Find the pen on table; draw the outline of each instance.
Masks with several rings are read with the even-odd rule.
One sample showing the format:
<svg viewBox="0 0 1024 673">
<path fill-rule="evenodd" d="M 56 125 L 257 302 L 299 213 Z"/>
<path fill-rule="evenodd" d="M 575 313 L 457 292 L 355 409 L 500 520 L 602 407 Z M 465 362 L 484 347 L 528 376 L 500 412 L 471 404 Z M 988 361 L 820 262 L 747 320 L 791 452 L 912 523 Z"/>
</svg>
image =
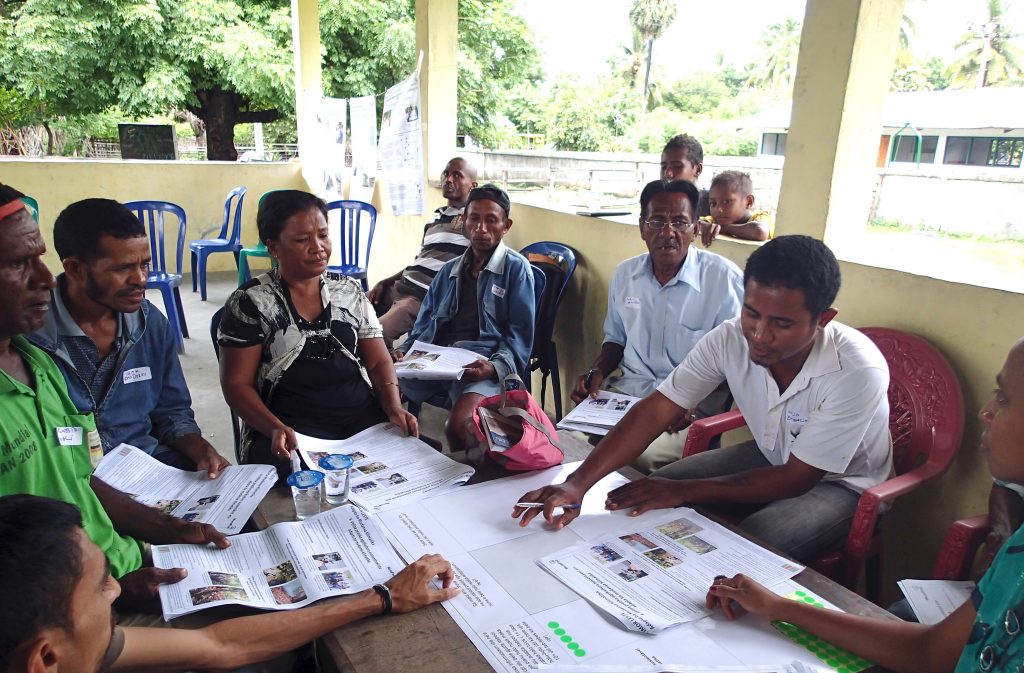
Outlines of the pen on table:
<svg viewBox="0 0 1024 673">
<path fill-rule="evenodd" d="M 294 472 L 302 471 L 302 468 L 298 451 L 293 448 L 290 452 L 291 466 L 293 474 Z"/>
<path fill-rule="evenodd" d="M 514 507 L 521 508 L 543 508 L 545 503 L 538 502 L 517 502 Z M 573 504 L 557 505 L 555 506 L 564 509 L 580 509 L 582 504 L 576 503 L 571 503 Z"/>
</svg>

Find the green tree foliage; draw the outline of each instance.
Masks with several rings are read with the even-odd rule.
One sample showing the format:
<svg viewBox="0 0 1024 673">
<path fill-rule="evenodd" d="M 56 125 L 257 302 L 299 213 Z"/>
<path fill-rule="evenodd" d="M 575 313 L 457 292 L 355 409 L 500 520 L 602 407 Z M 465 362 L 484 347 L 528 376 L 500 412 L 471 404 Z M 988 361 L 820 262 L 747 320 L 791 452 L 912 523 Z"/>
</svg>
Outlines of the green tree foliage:
<svg viewBox="0 0 1024 673">
<path fill-rule="evenodd" d="M 987 0 L 987 19 L 984 23 L 972 26 L 959 40 L 949 72 L 952 87 L 958 88 L 1016 84 L 1021 81 L 1024 62 L 1016 43 L 1021 36 L 1009 25 L 1005 16 L 1002 0 Z"/>
<path fill-rule="evenodd" d="M 765 32 L 760 41 L 760 55 L 752 66 L 748 78 L 748 85 L 759 89 L 784 93 L 788 94 L 792 87 L 796 69 L 802 25 L 800 21 L 792 18 L 787 18 L 784 22 L 771 24 Z"/>
<path fill-rule="evenodd" d="M 664 93 L 664 102 L 669 107 L 691 116 L 708 115 L 718 112 L 724 101 L 728 100 L 736 95 L 718 72 L 705 72 L 686 78 L 678 80 Z"/>
<path fill-rule="evenodd" d="M 614 79 L 608 79 L 595 84 L 583 84 L 573 81 L 563 81 L 556 84 L 550 95 L 551 100 L 547 139 L 556 149 L 570 151 L 606 151 L 629 148 L 629 143 L 625 138 L 636 125 L 639 111 L 635 98 Z"/>
</svg>

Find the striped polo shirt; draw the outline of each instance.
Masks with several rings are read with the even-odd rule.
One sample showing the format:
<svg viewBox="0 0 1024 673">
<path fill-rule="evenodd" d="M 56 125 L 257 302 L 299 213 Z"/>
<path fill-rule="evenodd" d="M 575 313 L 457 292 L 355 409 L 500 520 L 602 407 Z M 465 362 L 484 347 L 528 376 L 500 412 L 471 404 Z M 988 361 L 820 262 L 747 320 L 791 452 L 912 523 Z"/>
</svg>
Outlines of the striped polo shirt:
<svg viewBox="0 0 1024 673">
<path fill-rule="evenodd" d="M 422 300 L 437 273 L 445 263 L 463 254 L 470 243 L 464 232 L 463 208 L 443 207 L 436 210 L 433 219 L 425 225 L 422 247 L 411 265 L 404 269 L 402 277 L 395 285 L 396 293 L 402 295 L 412 295 Z"/>
</svg>

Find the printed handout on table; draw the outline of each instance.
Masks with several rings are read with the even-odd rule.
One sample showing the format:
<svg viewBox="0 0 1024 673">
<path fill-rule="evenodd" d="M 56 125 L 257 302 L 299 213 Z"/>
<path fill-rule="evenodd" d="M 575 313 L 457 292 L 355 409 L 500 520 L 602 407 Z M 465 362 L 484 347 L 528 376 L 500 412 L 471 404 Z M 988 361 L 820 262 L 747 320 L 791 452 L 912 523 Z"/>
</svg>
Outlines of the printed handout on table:
<svg viewBox="0 0 1024 673">
<path fill-rule="evenodd" d="M 789 579 L 802 571 L 803 567 L 764 549 L 690 509 L 661 510 L 656 518 L 643 525 L 634 525 L 599 540 L 582 543 L 538 560 L 539 565 L 591 603 L 619 621 L 626 629 L 646 633 L 654 633 L 682 623 L 702 618 L 710 613 L 705 604 L 706 591 L 717 575 L 742 573 L 768 586 Z"/>
<path fill-rule="evenodd" d="M 404 567 L 369 514 L 347 504 L 299 522 L 278 523 L 261 532 L 238 535 L 232 538 L 232 546 L 222 550 L 207 546 L 181 544 L 152 546 L 154 566 L 164 568 L 186 568 L 188 576 L 179 582 L 159 586 L 163 615 L 166 620 L 214 606 L 235 604 L 264 609 L 294 609 L 327 597 L 355 593 L 390 578 Z"/>
<path fill-rule="evenodd" d="M 415 341 L 402 360 L 394 365 L 398 379 L 442 380 L 459 380 L 463 374 L 465 365 L 483 358 L 480 354 L 461 348 L 439 346 L 419 341 Z"/>
<path fill-rule="evenodd" d="M 229 535 L 238 533 L 278 478 L 273 466 L 259 465 L 231 466 L 223 469 L 217 479 L 209 479 L 206 471 L 185 471 L 164 464 L 138 448 L 122 443 L 103 457 L 94 472 L 94 476 L 138 501 L 181 519 L 211 524 L 221 532 Z"/>
<path fill-rule="evenodd" d="M 898 582 L 898 586 L 912 607 L 921 624 L 937 624 L 947 617 L 969 599 L 976 586 L 974 582 L 968 581 L 924 580 L 905 579 Z"/>
<path fill-rule="evenodd" d="M 784 665 L 762 666 L 696 666 L 685 664 L 661 664 L 650 666 L 587 666 L 584 673 L 829 673 L 830 669 L 812 665 L 799 661 L 795 661 Z M 543 665 L 535 670 L 545 673 L 583 673 L 584 669 L 578 665 L 563 666 L 559 665 Z"/>
<path fill-rule="evenodd" d="M 599 391 L 596 397 L 587 397 L 564 417 L 557 425 L 558 429 L 574 430 L 596 435 L 606 435 L 641 398 L 607 391 Z"/>
<path fill-rule="evenodd" d="M 310 469 L 323 472 L 318 463 L 321 458 L 332 453 L 342 453 L 350 456 L 354 463 L 350 473 L 350 501 L 371 512 L 380 512 L 449 490 L 465 483 L 475 472 L 474 468 L 451 459 L 415 437 L 405 436 L 399 428 L 389 423 L 381 423 L 344 440 L 324 440 L 297 434 L 298 451 Z"/>
<path fill-rule="evenodd" d="M 747 646 L 745 640 L 729 641 L 731 649 L 724 648 L 696 625 L 711 621 L 707 619 L 650 635 L 627 630 L 542 569 L 535 561 L 587 541 L 593 546 L 610 535 L 628 528 L 644 531 L 664 520 L 665 509 L 630 518 L 627 511 L 608 512 L 603 506 L 608 492 L 629 480 L 614 473 L 600 480 L 584 497 L 578 518 L 562 530 L 553 530 L 538 517 L 524 528 L 511 515 L 512 505 L 526 492 L 563 480 L 580 465 L 575 463 L 470 486 L 378 515 L 379 522 L 403 557 L 412 561 L 426 553 L 441 553 L 453 564 L 454 583 L 463 593 L 442 605 L 498 673 L 528 673 L 543 664 L 583 664 L 587 672 L 595 665 L 649 665 L 676 662 L 684 651 L 689 665 L 781 665 L 798 659 L 814 664 L 814 657 L 758 619 L 744 620 L 748 627 L 721 620 L 722 630 L 737 629 L 754 634 L 748 641 L 759 644 L 755 650 Z"/>
</svg>

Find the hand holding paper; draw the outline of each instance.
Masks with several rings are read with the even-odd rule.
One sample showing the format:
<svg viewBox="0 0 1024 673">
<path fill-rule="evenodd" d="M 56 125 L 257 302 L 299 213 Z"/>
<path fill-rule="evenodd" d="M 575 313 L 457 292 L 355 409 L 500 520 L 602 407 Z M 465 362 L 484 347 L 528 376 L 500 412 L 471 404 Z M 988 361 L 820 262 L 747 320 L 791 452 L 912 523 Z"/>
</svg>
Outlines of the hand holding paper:
<svg viewBox="0 0 1024 673">
<path fill-rule="evenodd" d="M 529 492 L 520 497 L 512 512 L 512 519 L 521 517 L 520 526 L 525 527 L 542 511 L 545 521 L 556 529 L 560 529 L 569 523 L 579 515 L 581 502 L 586 492 L 568 483 L 551 485 Z M 556 519 L 554 509 L 561 507 L 563 512 Z M 535 503 L 540 503 L 542 507 L 537 507 Z"/>
</svg>

